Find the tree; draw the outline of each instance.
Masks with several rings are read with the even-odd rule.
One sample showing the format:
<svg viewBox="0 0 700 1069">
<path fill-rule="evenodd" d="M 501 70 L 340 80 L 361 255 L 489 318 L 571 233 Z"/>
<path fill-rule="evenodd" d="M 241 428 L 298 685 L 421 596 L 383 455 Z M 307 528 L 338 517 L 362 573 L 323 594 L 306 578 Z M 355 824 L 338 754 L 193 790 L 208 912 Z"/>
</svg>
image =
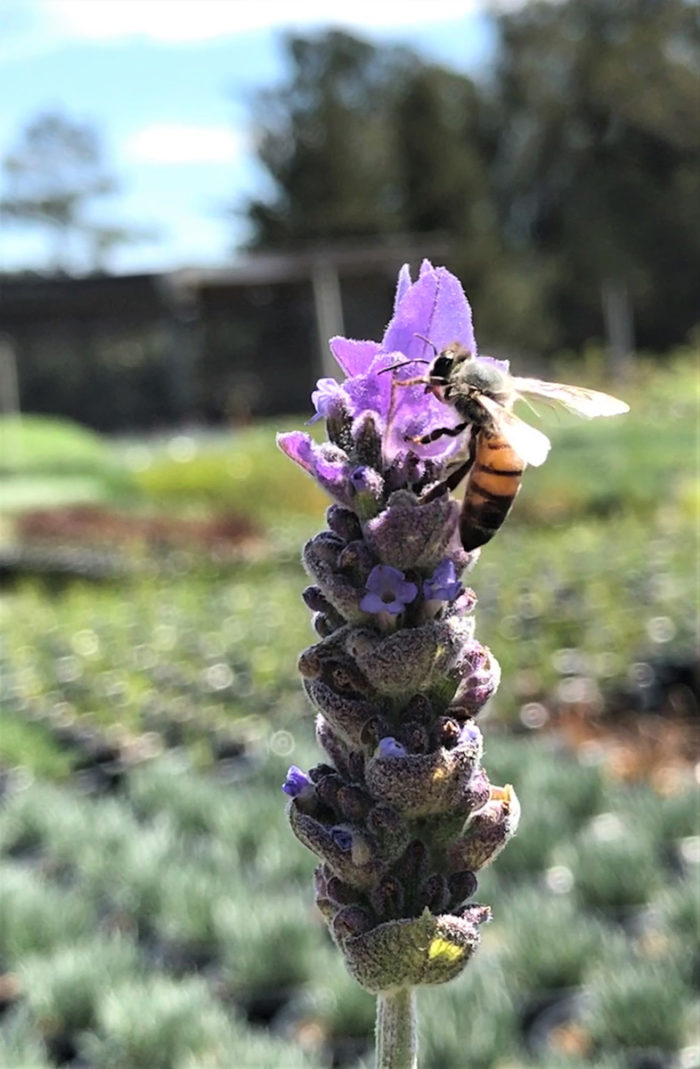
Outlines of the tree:
<svg viewBox="0 0 700 1069">
<path fill-rule="evenodd" d="M 488 228 L 490 215 L 489 166 L 495 145 L 483 123 L 483 105 L 480 93 L 472 81 L 464 76 L 437 66 L 420 63 L 405 72 L 397 89 L 392 118 L 397 150 L 397 169 L 401 191 L 403 223 L 411 232 L 429 232 L 443 229 L 457 235 L 470 235 Z"/>
<path fill-rule="evenodd" d="M 695 280 L 700 272 L 700 125 L 696 114 L 700 93 L 700 8 L 687 0 L 538 0 L 495 16 L 498 45 L 488 79 L 478 82 L 425 61 L 407 49 L 376 47 L 341 32 L 286 40 L 290 69 L 286 83 L 257 97 L 255 113 L 260 159 L 271 181 L 272 193 L 246 205 L 255 247 L 292 247 L 304 242 L 401 232 L 450 234 L 455 251 L 450 266 L 461 274 L 478 310 L 479 335 L 484 343 L 549 353 L 604 336 L 603 297 L 628 294 L 634 307 L 638 343 L 659 350 L 681 342 L 698 320 Z"/>
<path fill-rule="evenodd" d="M 254 104 L 254 126 L 258 132 L 258 156 L 274 185 L 271 197 L 249 201 L 245 209 L 253 227 L 253 245 L 282 246 L 305 240 L 378 235 L 402 231 L 463 230 L 489 191 L 479 151 L 475 150 L 477 94 L 470 79 L 427 63 L 411 50 L 397 47 L 379 48 L 345 33 L 329 32 L 312 39 L 289 36 L 285 42 L 291 72 L 282 86 L 259 94 Z"/>
<path fill-rule="evenodd" d="M 57 113 L 45 113 L 29 123 L 22 132 L 16 146 L 2 161 L 5 191 L 0 203 L 0 213 L 6 221 L 19 225 L 36 225 L 51 234 L 50 262 L 53 270 L 67 270 L 81 262 L 94 270 L 102 270 L 110 251 L 118 245 L 152 236 L 144 230 L 103 224 L 92 217 L 93 206 L 118 190 L 117 180 L 105 169 L 99 135 L 90 125 L 76 122 Z"/>
<path fill-rule="evenodd" d="M 286 246 L 302 240 L 373 235 L 400 227 L 396 194 L 397 174 L 389 123 L 390 101 L 394 96 L 397 71 L 419 60 L 404 49 L 379 49 L 342 32 L 332 32 L 311 40 L 289 36 L 284 43 L 291 70 L 288 80 L 279 88 L 263 91 L 255 100 L 253 122 L 258 134 L 258 155 L 274 186 L 271 198 L 252 200 L 245 209 L 253 227 L 253 245 Z"/>
<path fill-rule="evenodd" d="M 451 266 L 459 272 L 474 299 L 480 302 L 479 325 L 488 344 L 523 338 L 525 319 L 537 344 L 548 338 L 533 270 L 520 273 L 507 262 L 492 186 L 492 175 L 500 145 L 491 103 L 481 87 L 462 74 L 428 63 L 408 49 L 377 47 L 343 33 L 330 32 L 311 39 L 287 37 L 288 77 L 280 87 L 260 93 L 254 103 L 253 120 L 258 142 L 258 156 L 273 186 L 269 197 L 252 199 L 244 208 L 253 229 L 253 247 L 295 247 L 304 242 L 395 233 L 445 233 L 454 245 Z"/>
<path fill-rule="evenodd" d="M 640 342 L 658 348 L 681 339 L 698 319 L 694 280 L 700 267 L 700 230 L 696 208 L 700 197 L 700 126 L 696 115 L 700 96 L 700 56 L 697 6 L 681 0 L 567 0 L 559 4 L 533 3 L 499 18 L 500 44 L 493 103 L 501 130 L 498 168 L 492 175 L 500 206 L 500 224 L 509 248 L 526 253 L 548 267 L 549 302 L 559 326 L 558 342 L 579 345 L 601 329 L 601 286 L 611 279 L 627 289 L 633 299 Z"/>
</svg>

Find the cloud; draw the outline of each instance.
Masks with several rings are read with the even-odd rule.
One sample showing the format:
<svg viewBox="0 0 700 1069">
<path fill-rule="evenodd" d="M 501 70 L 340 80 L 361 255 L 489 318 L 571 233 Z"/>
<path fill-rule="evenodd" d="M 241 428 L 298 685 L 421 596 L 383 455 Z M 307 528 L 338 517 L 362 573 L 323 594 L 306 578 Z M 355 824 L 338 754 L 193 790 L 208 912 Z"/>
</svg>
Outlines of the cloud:
<svg viewBox="0 0 700 1069">
<path fill-rule="evenodd" d="M 135 132 L 125 143 L 124 152 L 130 163 L 145 164 L 232 163 L 246 151 L 246 140 L 242 134 L 228 127 L 173 123 L 156 123 L 144 127 Z"/>
<path fill-rule="evenodd" d="M 374 5 L 364 5 L 354 13 L 351 5 L 333 10 L 327 0 L 297 0 L 293 5 L 287 0 L 258 0 L 254 3 L 238 0 L 34 0 L 62 37 L 99 40 L 138 36 L 164 42 L 187 42 L 235 35 L 254 30 L 285 27 L 305 27 L 331 24 L 361 30 L 411 26 L 459 19 L 487 7 L 488 0 L 388 0 Z M 513 0 L 492 1 L 489 6 L 517 6 Z"/>
</svg>

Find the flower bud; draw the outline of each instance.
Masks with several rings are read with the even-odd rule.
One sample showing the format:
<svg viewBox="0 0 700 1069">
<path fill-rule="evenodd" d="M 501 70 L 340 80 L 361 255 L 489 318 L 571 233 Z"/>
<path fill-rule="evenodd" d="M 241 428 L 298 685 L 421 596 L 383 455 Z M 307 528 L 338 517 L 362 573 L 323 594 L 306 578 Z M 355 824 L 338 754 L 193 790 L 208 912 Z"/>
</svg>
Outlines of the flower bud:
<svg viewBox="0 0 700 1069">
<path fill-rule="evenodd" d="M 489 800 L 483 807 L 475 812 L 467 825 L 463 836 L 455 842 L 449 853 L 450 864 L 456 869 L 466 868 L 475 871 L 491 863 L 515 832 L 519 823 L 520 809 L 517 797 L 511 785 L 503 787 L 491 787 Z"/>
<path fill-rule="evenodd" d="M 326 519 L 331 532 L 348 542 L 361 538 L 362 532 L 359 521 L 354 511 L 333 503 L 327 510 Z"/>
<path fill-rule="evenodd" d="M 443 558 L 456 529 L 459 517 L 459 505 L 446 494 L 427 504 L 420 504 L 413 492 L 401 490 L 394 493 L 389 500 L 389 507 L 367 523 L 366 534 L 368 545 L 381 561 L 403 570 L 418 568 L 432 572 Z"/>
</svg>

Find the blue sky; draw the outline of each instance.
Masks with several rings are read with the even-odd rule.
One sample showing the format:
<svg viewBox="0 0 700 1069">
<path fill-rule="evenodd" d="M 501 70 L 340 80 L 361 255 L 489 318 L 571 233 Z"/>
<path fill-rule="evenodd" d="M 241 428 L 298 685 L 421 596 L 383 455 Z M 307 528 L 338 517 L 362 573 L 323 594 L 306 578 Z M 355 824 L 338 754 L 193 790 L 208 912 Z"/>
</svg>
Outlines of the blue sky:
<svg viewBox="0 0 700 1069">
<path fill-rule="evenodd" d="M 111 266 L 118 272 L 159 270 L 225 264 L 246 232 L 225 210 L 238 200 L 264 189 L 265 179 L 255 161 L 246 103 L 254 89 L 276 83 L 285 75 L 279 36 L 287 28 L 311 33 L 334 24 L 377 42 L 409 44 L 428 57 L 472 73 L 487 62 L 492 46 L 490 29 L 478 3 L 461 0 L 384 0 L 374 4 L 334 5 L 324 0 L 137 0 L 0 0 L 0 158 L 16 144 L 23 125 L 42 112 L 56 111 L 93 124 L 101 131 L 106 160 L 121 182 L 123 192 L 112 201 L 107 220 L 157 228 L 161 239 L 122 249 L 114 255 Z M 3 224 L 0 228 L 0 256 L 3 269 L 37 268 L 46 262 L 48 243 L 43 232 Z"/>
</svg>

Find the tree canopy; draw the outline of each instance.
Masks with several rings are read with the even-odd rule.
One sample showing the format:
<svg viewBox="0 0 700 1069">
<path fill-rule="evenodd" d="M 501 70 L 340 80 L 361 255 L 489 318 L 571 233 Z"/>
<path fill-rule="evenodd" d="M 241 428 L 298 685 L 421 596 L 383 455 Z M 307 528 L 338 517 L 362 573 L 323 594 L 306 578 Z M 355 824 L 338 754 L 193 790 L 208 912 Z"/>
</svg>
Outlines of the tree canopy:
<svg viewBox="0 0 700 1069">
<path fill-rule="evenodd" d="M 456 263 L 480 309 L 481 325 L 490 339 L 552 350 L 602 336 L 601 290 L 611 281 L 627 292 L 633 305 L 639 344 L 659 348 L 681 341 L 699 318 L 693 280 L 700 268 L 700 112 L 700 25 L 698 5 L 680 0 L 563 0 L 559 3 L 536 2 L 494 17 L 498 43 L 494 62 L 481 81 L 435 65 L 404 48 L 378 47 L 336 30 L 310 39 L 292 35 L 285 40 L 290 74 L 284 84 L 259 94 L 253 112 L 260 159 L 271 182 L 271 195 L 246 204 L 254 247 L 297 247 L 300 243 L 401 233 L 446 233 L 453 237 Z"/>
<path fill-rule="evenodd" d="M 118 183 L 105 164 L 98 131 L 90 125 L 67 117 L 57 112 L 47 112 L 30 121 L 21 132 L 15 148 L 3 158 L 4 194 L 0 202 L 0 213 L 9 222 L 31 223 L 49 233 L 51 242 L 50 259 L 53 270 L 68 270 L 78 262 L 96 270 L 102 269 L 109 252 L 118 245 L 140 240 L 150 235 L 150 231 L 101 223 L 95 216 L 95 206 L 118 190 Z"/>
</svg>

